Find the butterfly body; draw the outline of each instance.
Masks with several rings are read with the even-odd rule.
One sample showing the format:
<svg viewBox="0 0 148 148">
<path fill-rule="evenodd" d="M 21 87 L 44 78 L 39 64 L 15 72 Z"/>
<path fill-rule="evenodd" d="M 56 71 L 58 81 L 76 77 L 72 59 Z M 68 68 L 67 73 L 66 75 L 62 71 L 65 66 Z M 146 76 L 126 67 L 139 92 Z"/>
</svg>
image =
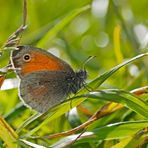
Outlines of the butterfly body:
<svg viewBox="0 0 148 148">
<path fill-rule="evenodd" d="M 18 50 L 16 50 L 12 51 L 11 62 L 14 68 L 15 70 L 16 68 L 16 73 L 20 79 L 19 92 L 20 97 L 26 105 L 38 111 L 39 112 L 44 112 L 48 110 L 50 108 L 60 103 L 71 93 L 76 93 L 83 85 L 86 78 L 86 72 L 85 70 L 81 70 L 77 72 L 74 72 L 72 68 L 67 63 L 51 54 L 46 51 L 39 48 L 28 46 L 18 46 Z"/>
</svg>

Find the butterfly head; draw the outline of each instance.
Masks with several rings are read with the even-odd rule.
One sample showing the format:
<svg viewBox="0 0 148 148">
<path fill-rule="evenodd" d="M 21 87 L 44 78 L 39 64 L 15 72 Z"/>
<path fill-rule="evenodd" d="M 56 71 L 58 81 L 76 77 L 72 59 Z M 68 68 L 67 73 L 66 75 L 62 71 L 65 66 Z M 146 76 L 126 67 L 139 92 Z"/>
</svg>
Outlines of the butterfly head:
<svg viewBox="0 0 148 148">
<path fill-rule="evenodd" d="M 75 94 L 76 92 L 84 86 L 85 86 L 85 81 L 87 77 L 87 71 L 85 70 L 80 70 L 76 72 L 75 73 L 75 74 L 72 78 L 71 80 L 70 91 L 71 92 Z"/>
</svg>

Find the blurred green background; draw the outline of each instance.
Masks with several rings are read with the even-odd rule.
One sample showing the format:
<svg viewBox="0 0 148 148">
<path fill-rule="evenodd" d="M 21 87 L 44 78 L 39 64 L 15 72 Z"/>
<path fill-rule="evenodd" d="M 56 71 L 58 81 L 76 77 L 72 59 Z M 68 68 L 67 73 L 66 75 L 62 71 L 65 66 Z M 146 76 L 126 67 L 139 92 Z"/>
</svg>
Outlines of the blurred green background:
<svg viewBox="0 0 148 148">
<path fill-rule="evenodd" d="M 99 0 L 27 0 L 27 21 L 28 29 L 22 34 L 21 44 L 28 44 L 46 49 L 68 62 L 76 70 L 82 68 L 84 61 L 90 56 L 97 56 L 85 65 L 88 72 L 88 77 L 87 82 L 89 82 L 99 75 L 125 60 L 133 57 L 148 50 L 148 1 L 146 0 Z M 115 88 L 120 89 L 129 90 L 148 85 L 148 58 L 146 57 L 123 68 L 107 80 L 99 89 L 108 89 Z M 17 82 L 15 74 L 12 73 L 7 75 L 8 80 L 0 93 L 0 112 L 12 126 L 15 129 L 34 112 L 22 106 L 22 114 L 17 114 L 11 117 L 12 114 L 9 115 L 20 101 L 17 94 Z M 0 46 L 2 46 L 10 35 L 22 24 L 22 0 L 0 0 Z M 55 120 L 48 125 L 40 130 L 38 134 L 52 133 L 64 131 L 76 126 L 88 119 L 87 115 L 79 113 L 78 120 L 75 117 L 75 122 L 63 115 L 62 117 Z M 127 120 L 134 121 L 137 119 L 144 119 L 133 113 L 130 117 L 128 114 L 123 114 L 128 110 L 124 109 L 110 117 L 110 119 L 105 119 L 102 121 L 98 120 L 98 125 L 93 125 L 91 128 L 109 123 Z M 97 108 L 99 108 L 104 102 L 93 100 L 84 101 L 82 105 L 90 111 L 93 114 Z M 68 21 L 69 22 L 47 41 L 45 37 L 46 33 L 51 30 L 59 23 L 61 23 L 66 16 Z M 0 67 L 5 67 L 9 60 L 8 51 L 4 51 L 4 55 L 0 59 Z M 72 15 L 71 13 L 86 5 L 90 5 L 90 9 L 83 11 L 74 17 L 70 19 Z M 48 143 L 53 143 L 56 141 L 48 141 Z M 63 122 L 62 126 L 58 123 Z M 79 146 L 87 146 L 83 144 Z M 49 130 L 48 126 L 52 127 Z M 14 89 L 7 89 L 10 87 Z M 107 147 L 106 143 L 103 144 Z"/>
</svg>

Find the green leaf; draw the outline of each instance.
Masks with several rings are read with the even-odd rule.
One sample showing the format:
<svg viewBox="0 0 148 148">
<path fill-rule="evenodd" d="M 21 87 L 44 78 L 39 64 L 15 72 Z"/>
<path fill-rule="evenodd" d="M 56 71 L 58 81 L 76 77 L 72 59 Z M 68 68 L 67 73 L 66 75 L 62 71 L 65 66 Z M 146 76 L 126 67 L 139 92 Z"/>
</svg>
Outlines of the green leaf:
<svg viewBox="0 0 148 148">
<path fill-rule="evenodd" d="M 100 140 L 105 140 L 118 139 L 130 137 L 132 136 L 140 130 L 147 126 L 148 125 L 148 121 L 139 121 L 133 122 L 129 121 L 127 122 L 122 122 L 111 124 L 109 124 L 105 126 L 95 129 L 89 132 L 86 132 L 81 135 L 80 139 L 76 141 L 76 144 L 83 140 L 85 138 L 90 138 L 94 140 L 97 139 L 97 141 Z M 77 134 L 69 136 L 68 136 L 60 140 L 52 145 L 51 147 L 55 148 L 58 147 L 63 147 L 67 146 L 76 140 L 76 138 L 81 134 Z"/>
<path fill-rule="evenodd" d="M 72 11 L 57 24 L 54 26 L 56 27 L 54 27 L 46 33 L 44 37 L 38 42 L 37 46 L 42 47 L 43 47 L 47 44 L 49 40 L 55 36 L 56 36 L 56 34 L 60 31 L 70 22 L 78 15 L 83 12 L 89 9 L 91 7 L 88 5 L 81 8 L 77 9 L 76 9 Z"/>
<path fill-rule="evenodd" d="M 108 78 L 121 68 L 134 61 L 145 56 L 148 56 L 148 52 L 147 52 L 143 54 L 140 54 L 128 60 L 127 60 L 124 62 L 114 67 L 108 71 L 104 73 L 98 77 L 88 84 L 88 87 L 90 87 L 94 89 L 96 89 Z"/>
<path fill-rule="evenodd" d="M 146 127 L 147 127 L 148 123 L 148 120 L 144 121 L 138 121 L 130 122 L 132 121 L 124 122 L 116 123 L 107 125 L 103 127 L 101 127 L 97 129 L 93 130 L 94 134 L 98 136 L 98 139 L 102 140 L 107 139 L 118 139 L 134 135 L 136 133 L 140 130 Z"/>
<path fill-rule="evenodd" d="M 83 95 L 80 97 L 94 98 L 104 100 L 120 103 L 129 108 L 148 119 L 148 106 L 147 102 L 145 102 L 139 98 L 127 92 L 120 90 L 100 90 L 102 91 L 94 92 L 90 92 L 89 94 Z"/>
</svg>

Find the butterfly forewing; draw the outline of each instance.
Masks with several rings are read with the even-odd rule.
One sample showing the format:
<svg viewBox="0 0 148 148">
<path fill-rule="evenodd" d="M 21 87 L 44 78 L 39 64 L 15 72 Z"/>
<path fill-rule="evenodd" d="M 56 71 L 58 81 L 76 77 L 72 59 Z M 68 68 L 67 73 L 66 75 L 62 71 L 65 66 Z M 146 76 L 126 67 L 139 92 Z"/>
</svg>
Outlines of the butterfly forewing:
<svg viewBox="0 0 148 148">
<path fill-rule="evenodd" d="M 21 78 L 24 76 L 33 72 L 45 70 L 54 71 L 73 71 L 71 67 L 65 62 L 57 57 L 46 51 L 42 49 L 29 46 L 20 46 L 17 48 L 19 48 L 18 50 L 14 50 L 12 53 L 11 60 L 12 64 L 16 70 L 17 75 Z M 30 59 L 25 59 L 25 57 L 29 58 Z M 21 69 L 22 70 L 17 70 L 17 69 Z"/>
</svg>

